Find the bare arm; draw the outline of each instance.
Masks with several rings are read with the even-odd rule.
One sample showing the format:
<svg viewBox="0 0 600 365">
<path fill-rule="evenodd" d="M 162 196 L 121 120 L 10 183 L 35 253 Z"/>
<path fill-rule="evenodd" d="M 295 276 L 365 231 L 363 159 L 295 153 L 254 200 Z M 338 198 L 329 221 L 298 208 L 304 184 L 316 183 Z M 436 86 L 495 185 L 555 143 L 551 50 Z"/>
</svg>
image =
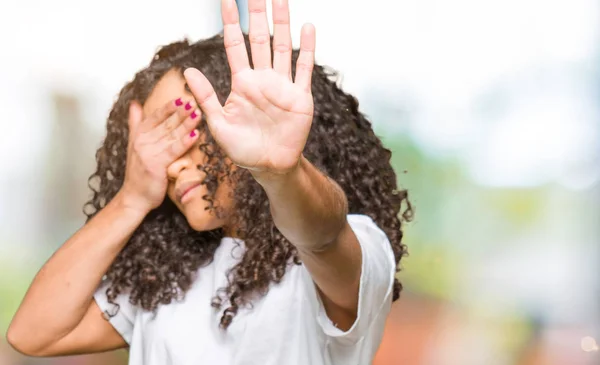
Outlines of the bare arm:
<svg viewBox="0 0 600 365">
<path fill-rule="evenodd" d="M 208 78 L 197 69 L 190 68 L 183 72 L 188 85 L 207 117 L 207 124 L 216 141 L 235 165 L 248 169 L 267 194 L 275 224 L 285 237 L 296 246 L 304 263 L 318 287 L 329 317 L 341 327 L 349 327 L 356 321 L 362 258 L 361 244 L 346 220 L 347 202 L 344 192 L 336 183 L 322 174 L 302 156 L 311 128 L 315 109 L 312 91 L 312 79 L 316 41 L 315 28 L 308 24 L 302 27 L 299 52 L 296 62 L 295 76 L 292 80 L 292 46 L 289 22 L 289 8 L 287 0 L 277 1 L 272 10 L 274 29 L 272 54 L 265 0 L 252 0 L 248 3 L 250 14 L 249 39 L 251 47 L 252 65 L 251 69 L 237 9 L 233 1 L 222 1 L 222 17 L 224 26 L 224 40 L 227 56 L 232 73 L 232 91 L 224 106 L 220 104 L 217 95 Z"/>
<path fill-rule="evenodd" d="M 93 294 L 110 265 L 144 217 L 136 210 L 126 208 L 121 195 L 117 196 L 87 224 L 77 232 L 49 259 L 36 276 L 11 323 L 7 336 L 8 341 L 19 351 L 26 354 L 44 356 L 59 354 L 65 354 L 63 350 L 70 352 L 83 351 L 82 346 L 65 346 L 63 340 L 70 336 L 81 345 L 97 342 L 107 344 L 96 349 L 100 351 L 126 346 L 123 339 L 102 316 L 101 312 L 93 300 Z M 81 324 L 83 330 L 73 331 Z"/>
<path fill-rule="evenodd" d="M 10 325 L 7 335 L 8 342 L 16 349 L 25 354 L 35 356 L 49 356 L 96 352 L 124 347 L 126 343 L 108 321 L 103 318 L 101 311 L 93 299 L 93 295 L 111 264 L 149 211 L 158 206 L 164 200 L 167 187 L 167 166 L 184 153 L 196 142 L 198 134 L 190 134 L 197 124 L 197 114 L 180 106 L 184 103 L 172 101 L 142 121 L 142 108 L 138 103 L 132 103 L 129 115 L 130 133 L 125 178 L 121 191 L 91 220 L 74 235 L 49 259 L 36 276 Z"/>
<path fill-rule="evenodd" d="M 314 166 L 302 156 L 297 167 L 289 173 L 282 175 L 253 173 L 254 177 L 264 188 L 269 199 L 272 216 L 277 227 L 298 249 L 300 257 L 310 273 L 320 292 L 328 317 L 342 329 L 349 329 L 357 317 L 358 298 L 361 270 L 361 249 L 357 238 L 346 220 L 347 210 L 347 202 L 345 194 L 339 185 L 324 175 Z"/>
</svg>

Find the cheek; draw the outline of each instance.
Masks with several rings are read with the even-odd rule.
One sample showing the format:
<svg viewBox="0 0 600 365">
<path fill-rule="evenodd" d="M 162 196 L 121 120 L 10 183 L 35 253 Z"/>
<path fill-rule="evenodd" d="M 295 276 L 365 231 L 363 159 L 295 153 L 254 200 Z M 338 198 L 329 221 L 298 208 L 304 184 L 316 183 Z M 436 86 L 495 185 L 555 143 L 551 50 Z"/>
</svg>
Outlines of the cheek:
<svg viewBox="0 0 600 365">
<path fill-rule="evenodd" d="M 175 184 L 171 182 L 169 182 L 167 189 L 167 195 L 170 200 L 181 209 L 175 198 L 175 191 L 174 193 L 175 188 Z"/>
<path fill-rule="evenodd" d="M 224 182 L 218 188 L 216 193 L 216 197 L 219 206 L 223 207 L 228 212 L 233 206 L 233 201 L 232 192 L 233 190 L 230 184 Z"/>
<path fill-rule="evenodd" d="M 188 201 L 184 206 L 177 202 L 174 203 L 183 214 L 191 227 L 197 231 L 206 231 L 215 229 L 220 227 L 223 225 L 212 212 L 206 209 L 209 205 L 209 202 L 201 198 L 209 192 L 205 186 L 197 187 L 198 190 L 194 192 L 196 196 L 193 200 Z M 169 193 L 169 197 L 174 201 L 174 192 Z"/>
<path fill-rule="evenodd" d="M 205 209 L 209 205 L 206 201 L 204 204 L 196 204 L 192 207 L 186 205 L 184 213 L 189 225 L 196 231 L 207 231 L 215 229 L 223 226 L 223 222 L 222 222 L 212 213 Z"/>
<path fill-rule="evenodd" d="M 206 135 L 202 133 L 201 132 L 200 137 L 196 143 L 191 147 L 188 153 L 189 156 L 193 162 L 195 166 L 202 165 L 206 162 L 206 154 L 201 150 L 199 146 L 204 143 L 205 143 L 206 139 Z M 196 128 L 201 128 L 200 126 Z"/>
</svg>

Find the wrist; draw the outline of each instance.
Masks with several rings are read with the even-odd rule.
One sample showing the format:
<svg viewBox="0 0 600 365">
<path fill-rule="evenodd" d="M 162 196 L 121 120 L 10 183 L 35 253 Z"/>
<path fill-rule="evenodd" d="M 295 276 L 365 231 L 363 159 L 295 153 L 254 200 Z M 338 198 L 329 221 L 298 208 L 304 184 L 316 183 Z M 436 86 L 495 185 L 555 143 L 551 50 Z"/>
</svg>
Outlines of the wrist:
<svg viewBox="0 0 600 365">
<path fill-rule="evenodd" d="M 302 171 L 305 166 L 306 161 L 304 156 L 300 155 L 298 162 L 291 168 L 284 171 L 275 172 L 271 171 L 264 171 L 258 172 L 254 171 L 250 171 L 251 174 L 258 183 L 265 188 L 269 186 L 275 187 L 285 185 L 291 180 L 297 177 Z"/>
<path fill-rule="evenodd" d="M 151 211 L 151 208 L 145 204 L 137 197 L 123 189 L 121 189 L 115 196 L 113 200 L 115 206 L 121 210 L 125 211 L 129 214 L 136 216 L 142 219 Z"/>
</svg>

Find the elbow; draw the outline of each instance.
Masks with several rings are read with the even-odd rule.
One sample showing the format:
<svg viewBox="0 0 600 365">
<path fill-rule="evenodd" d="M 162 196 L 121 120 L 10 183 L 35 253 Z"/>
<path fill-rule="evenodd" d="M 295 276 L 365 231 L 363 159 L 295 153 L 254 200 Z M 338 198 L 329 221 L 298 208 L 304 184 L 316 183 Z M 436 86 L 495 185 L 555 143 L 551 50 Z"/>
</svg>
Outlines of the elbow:
<svg viewBox="0 0 600 365">
<path fill-rule="evenodd" d="M 353 232 L 352 229 L 347 221 L 346 216 L 344 216 L 343 220 L 340 220 L 337 226 L 333 226 L 333 228 L 328 230 L 325 234 L 321 235 L 322 240 L 315 240 L 312 242 L 319 242 L 312 247 L 312 252 L 322 252 L 326 251 L 340 242 L 340 240 L 344 240 L 347 239 L 348 235 Z"/>
<path fill-rule="evenodd" d="M 14 327 L 14 325 L 11 325 L 8 330 L 6 334 L 6 338 L 9 345 L 16 351 L 23 355 L 27 356 L 36 357 L 43 356 L 38 348 L 32 345 L 31 341 L 28 341 L 26 336 L 20 333 L 19 329 Z"/>
</svg>

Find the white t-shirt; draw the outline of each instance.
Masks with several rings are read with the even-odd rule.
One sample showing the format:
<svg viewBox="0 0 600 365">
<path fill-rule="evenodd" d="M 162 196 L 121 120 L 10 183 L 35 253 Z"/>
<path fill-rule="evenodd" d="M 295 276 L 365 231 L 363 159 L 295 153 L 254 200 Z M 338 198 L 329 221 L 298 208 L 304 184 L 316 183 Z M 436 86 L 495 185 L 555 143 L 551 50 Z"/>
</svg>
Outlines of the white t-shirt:
<svg viewBox="0 0 600 365">
<path fill-rule="evenodd" d="M 130 345 L 129 364 L 136 365 L 355 365 L 370 365 L 382 338 L 386 318 L 391 306 L 395 265 L 393 253 L 388 238 L 369 216 L 361 215 L 348 215 L 347 219 L 360 243 L 362 252 L 362 269 L 360 281 L 358 316 L 352 327 L 345 332 L 337 328 L 327 316 L 310 274 L 303 265 L 290 265 L 280 284 L 272 284 L 266 296 L 254 302 L 252 309 L 240 309 L 227 330 L 220 330 L 219 323 L 222 312 L 211 306 L 211 301 L 218 289 L 226 286 L 226 273 L 241 257 L 242 245 L 236 245 L 233 238 L 225 237 L 216 251 L 214 259 L 210 265 L 200 268 L 198 278 L 182 300 L 159 306 L 156 314 L 142 310 L 129 303 L 127 294 L 123 294 L 116 298 L 121 310 L 109 321 Z M 115 307 L 108 303 L 105 292 L 108 283 L 103 283 L 95 294 L 95 299 L 102 310 L 114 314 Z"/>
</svg>

